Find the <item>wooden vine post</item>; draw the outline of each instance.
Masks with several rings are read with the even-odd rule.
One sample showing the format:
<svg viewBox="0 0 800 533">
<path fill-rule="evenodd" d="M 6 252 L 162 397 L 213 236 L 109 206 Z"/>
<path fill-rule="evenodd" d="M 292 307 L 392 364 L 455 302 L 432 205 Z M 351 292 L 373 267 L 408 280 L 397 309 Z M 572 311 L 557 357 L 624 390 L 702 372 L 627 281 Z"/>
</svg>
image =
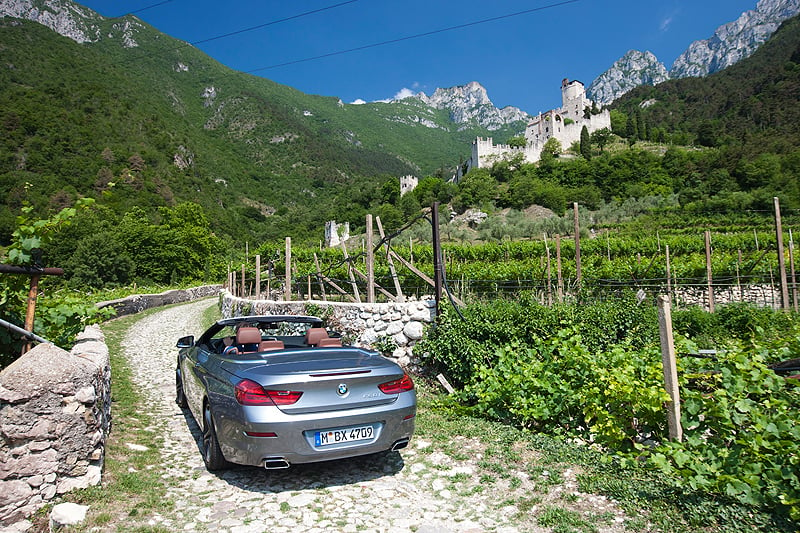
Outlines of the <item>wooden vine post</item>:
<svg viewBox="0 0 800 533">
<path fill-rule="evenodd" d="M 711 253 L 711 243 L 710 230 L 705 230 L 705 251 L 706 259 L 707 281 L 708 309 L 710 313 L 715 313 L 715 300 L 713 287 Z"/>
<path fill-rule="evenodd" d="M 373 219 L 371 214 L 367 214 L 366 217 L 366 248 L 367 292 L 367 303 L 375 303 L 375 288 L 374 265 L 373 234 Z"/>
<path fill-rule="evenodd" d="M 562 272 L 561 251 L 561 241 L 560 236 L 558 233 L 556 236 L 556 248 L 557 270 L 557 293 L 558 303 L 562 303 L 563 299 L 564 289 Z"/>
<path fill-rule="evenodd" d="M 780 204 L 778 196 L 773 198 L 775 215 L 776 233 L 776 240 L 778 264 L 780 279 L 782 309 L 786 311 L 790 310 L 790 306 L 788 290 L 788 283 L 785 264 L 783 239 L 782 224 L 781 219 Z"/>
<path fill-rule="evenodd" d="M 439 219 L 438 214 L 439 206 L 439 202 L 434 202 L 432 206 L 431 216 L 432 232 L 434 279 L 435 305 L 435 311 L 438 319 L 440 311 L 440 304 L 442 293 L 442 285 L 443 281 L 441 259 L 441 247 L 439 231 Z"/>
<path fill-rule="evenodd" d="M 260 301 L 261 297 L 261 256 L 256 254 L 255 259 L 255 299 Z"/>
<path fill-rule="evenodd" d="M 666 390 L 670 398 L 667 404 L 667 420 L 670 440 L 681 441 L 683 436 L 681 423 L 680 408 L 680 398 L 678 384 L 676 356 L 672 328 L 670 298 L 666 295 L 659 295 L 658 300 L 658 313 L 663 370 Z"/>
<path fill-rule="evenodd" d="M 795 266 L 794 255 L 794 243 L 792 234 L 792 230 L 790 228 L 789 233 L 789 249 L 790 271 L 792 291 L 792 299 L 795 312 L 798 312 L 798 290 L 797 286 Z"/>
<path fill-rule="evenodd" d="M 285 275 L 284 298 L 285 301 L 291 301 L 291 237 L 286 237 L 285 242 Z"/>
<path fill-rule="evenodd" d="M 62 268 L 46 268 L 38 266 L 27 267 L 10 265 L 0 265 L 0 273 L 11 274 L 22 274 L 30 277 L 30 282 L 27 299 L 24 329 L 32 334 L 34 325 L 36 305 L 39 292 L 39 283 L 42 276 L 49 275 L 63 276 L 64 272 Z M 32 341 L 28 340 L 22 346 L 21 354 L 23 355 L 31 349 Z"/>
<path fill-rule="evenodd" d="M 580 243 L 580 230 L 579 221 L 578 202 L 573 203 L 574 219 L 575 256 L 576 266 L 576 279 L 578 289 L 580 292 L 582 275 L 581 270 Z"/>
</svg>

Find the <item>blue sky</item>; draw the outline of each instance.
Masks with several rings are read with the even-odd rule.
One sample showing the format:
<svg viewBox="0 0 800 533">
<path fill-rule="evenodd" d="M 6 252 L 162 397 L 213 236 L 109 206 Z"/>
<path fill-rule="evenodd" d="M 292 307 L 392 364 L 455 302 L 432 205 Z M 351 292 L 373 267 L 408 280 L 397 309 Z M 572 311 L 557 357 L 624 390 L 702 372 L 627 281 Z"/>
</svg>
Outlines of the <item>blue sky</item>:
<svg viewBox="0 0 800 533">
<path fill-rule="evenodd" d="M 266 0 L 237 0 L 226 2 L 203 0 L 85 0 L 81 3 L 109 18 L 131 13 L 169 35 L 193 43 L 258 26 L 265 27 L 197 44 L 199 48 L 228 67 L 261 76 L 311 94 L 339 97 L 346 102 L 388 99 L 404 90 L 431 94 L 438 87 L 450 87 L 476 81 L 484 86 L 496 107 L 515 106 L 533 114 L 560 106 L 560 82 L 564 77 L 579 80 L 587 85 L 630 49 L 650 50 L 669 68 L 680 53 L 694 40 L 709 38 L 718 26 L 736 19 L 744 11 L 755 8 L 756 0 L 483 0 L 394 0 L 303 0 L 294 2 Z M 337 53 L 357 48 L 363 49 L 342 54 Z M 303 61 L 325 55 L 329 57 Z"/>
</svg>

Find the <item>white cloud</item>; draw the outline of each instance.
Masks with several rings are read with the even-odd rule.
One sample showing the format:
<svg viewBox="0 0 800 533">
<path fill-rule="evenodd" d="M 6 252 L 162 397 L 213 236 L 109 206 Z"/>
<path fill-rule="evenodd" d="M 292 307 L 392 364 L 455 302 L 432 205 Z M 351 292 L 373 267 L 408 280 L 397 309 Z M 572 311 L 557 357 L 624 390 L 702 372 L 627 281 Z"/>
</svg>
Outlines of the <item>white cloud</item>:
<svg viewBox="0 0 800 533">
<path fill-rule="evenodd" d="M 350 103 L 352 104 L 355 105 L 362 105 L 368 103 L 364 100 L 359 98 Z"/>
<path fill-rule="evenodd" d="M 670 26 L 674 19 L 675 18 L 671 15 L 662 20 L 660 24 L 660 31 L 664 32 L 668 31 Z"/>
<path fill-rule="evenodd" d="M 395 94 L 394 99 L 395 100 L 400 100 L 411 97 L 416 96 L 417 93 L 413 90 L 408 88 L 402 88 L 400 91 Z"/>
</svg>

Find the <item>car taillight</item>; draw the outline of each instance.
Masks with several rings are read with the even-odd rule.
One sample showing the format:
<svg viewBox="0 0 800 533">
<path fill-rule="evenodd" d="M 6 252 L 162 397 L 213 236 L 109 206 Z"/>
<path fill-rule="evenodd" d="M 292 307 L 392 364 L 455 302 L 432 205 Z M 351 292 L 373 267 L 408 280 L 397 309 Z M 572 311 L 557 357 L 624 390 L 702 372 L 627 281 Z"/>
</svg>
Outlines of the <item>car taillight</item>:
<svg viewBox="0 0 800 533">
<path fill-rule="evenodd" d="M 290 405 L 295 403 L 299 400 L 303 393 L 299 391 L 288 391 L 268 390 L 267 393 L 272 400 L 276 405 Z"/>
<path fill-rule="evenodd" d="M 401 379 L 391 381 L 378 385 L 378 387 L 384 394 L 397 394 L 403 392 L 409 391 L 414 389 L 414 385 L 412 379 L 405 373 Z"/>
<path fill-rule="evenodd" d="M 265 390 L 261 385 L 251 380 L 243 380 L 235 386 L 235 397 L 237 402 L 242 405 L 290 405 L 296 403 L 303 394 L 299 391 Z"/>
</svg>

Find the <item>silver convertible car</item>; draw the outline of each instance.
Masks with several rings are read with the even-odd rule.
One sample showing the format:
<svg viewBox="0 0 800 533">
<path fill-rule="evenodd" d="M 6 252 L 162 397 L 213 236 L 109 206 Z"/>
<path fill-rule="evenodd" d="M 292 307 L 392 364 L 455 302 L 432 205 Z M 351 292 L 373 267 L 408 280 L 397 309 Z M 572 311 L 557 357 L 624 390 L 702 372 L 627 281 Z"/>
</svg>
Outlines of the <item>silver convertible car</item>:
<svg viewBox="0 0 800 533">
<path fill-rule="evenodd" d="M 176 375 L 176 402 L 182 408 L 188 408 L 202 430 L 203 458 L 208 471 L 224 469 L 229 463 L 260 466 L 268 469 L 287 468 L 291 465 L 344 458 L 404 448 L 412 437 L 416 412 L 416 394 L 413 382 L 397 363 L 375 352 L 343 344 L 339 336 L 326 330 L 321 319 L 307 316 L 250 316 L 219 320 L 198 338 L 187 336 L 179 339 Z"/>
</svg>

